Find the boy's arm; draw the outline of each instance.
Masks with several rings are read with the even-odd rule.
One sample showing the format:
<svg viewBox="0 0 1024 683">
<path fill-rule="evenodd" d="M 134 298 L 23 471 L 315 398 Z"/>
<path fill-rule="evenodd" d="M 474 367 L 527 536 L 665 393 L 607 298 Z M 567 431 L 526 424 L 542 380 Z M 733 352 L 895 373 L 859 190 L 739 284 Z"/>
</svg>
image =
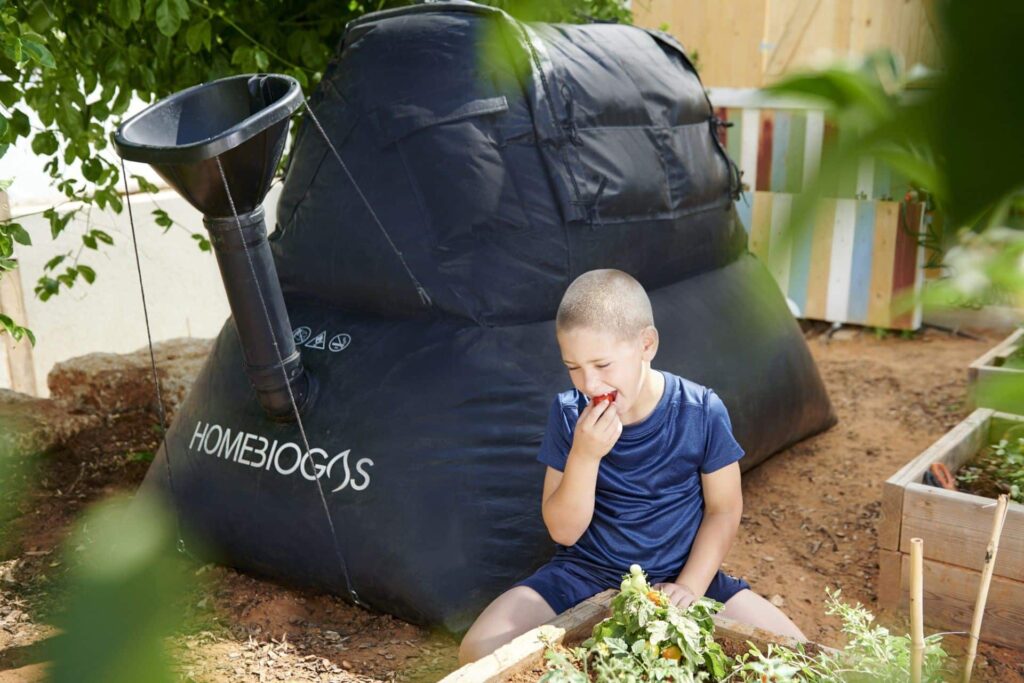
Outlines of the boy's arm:
<svg viewBox="0 0 1024 683">
<path fill-rule="evenodd" d="M 571 546 L 583 535 L 592 520 L 598 471 L 601 459 L 609 452 L 621 433 L 622 425 L 614 405 L 604 401 L 595 408 L 591 403 L 581 412 L 574 432 L 572 446 L 567 458 L 564 473 L 549 466 L 546 473 L 542 501 L 542 517 L 551 537 L 559 545 Z"/>
<path fill-rule="evenodd" d="M 600 460 L 592 463 L 569 457 L 564 474 L 549 466 L 545 477 L 542 508 L 543 519 L 551 537 L 557 543 L 564 546 L 571 546 L 581 537 L 592 519 L 598 467 Z"/>
<path fill-rule="evenodd" d="M 699 597 L 704 594 L 721 565 L 736 535 L 742 513 L 742 495 L 739 463 L 734 462 L 709 474 L 701 474 L 704 502 L 704 515 L 686 563 L 681 573 L 673 584 L 660 584 L 658 588 L 665 591 L 676 605 L 684 609 Z"/>
</svg>

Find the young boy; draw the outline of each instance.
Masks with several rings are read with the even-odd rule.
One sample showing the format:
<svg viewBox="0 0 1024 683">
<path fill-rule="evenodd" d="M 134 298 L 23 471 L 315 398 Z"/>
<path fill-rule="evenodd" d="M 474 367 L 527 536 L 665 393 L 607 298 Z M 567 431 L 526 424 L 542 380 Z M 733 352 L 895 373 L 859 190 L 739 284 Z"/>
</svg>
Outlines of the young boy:
<svg viewBox="0 0 1024 683">
<path fill-rule="evenodd" d="M 547 465 L 542 498 L 542 517 L 552 538 L 561 546 L 550 562 L 489 604 L 463 638 L 459 654 L 460 663 L 472 662 L 596 593 L 618 586 L 632 563 L 640 564 L 654 586 L 667 594 L 682 609 L 704 594 L 725 604 L 721 615 L 804 640 L 801 630 L 770 602 L 751 591 L 746 582 L 723 573 L 719 568 L 736 534 L 742 511 L 739 460 L 744 453 L 732 435 L 727 409 L 712 390 L 650 366 L 660 342 L 644 287 L 628 274 L 615 270 L 594 270 L 579 276 L 566 291 L 557 313 L 555 335 L 575 389 L 560 394 L 553 403 L 538 459 Z"/>
</svg>

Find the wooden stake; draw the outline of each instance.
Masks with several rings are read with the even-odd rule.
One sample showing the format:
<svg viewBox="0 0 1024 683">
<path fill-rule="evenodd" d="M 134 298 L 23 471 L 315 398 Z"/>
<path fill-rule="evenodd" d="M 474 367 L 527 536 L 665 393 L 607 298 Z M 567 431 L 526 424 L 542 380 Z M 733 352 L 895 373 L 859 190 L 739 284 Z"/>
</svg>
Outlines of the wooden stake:
<svg viewBox="0 0 1024 683">
<path fill-rule="evenodd" d="M 970 635 L 969 648 L 965 665 L 963 681 L 969 683 L 972 673 L 974 662 L 977 652 L 981 626 L 997 553 L 1000 538 L 1008 507 L 1008 499 L 1005 494 L 998 497 L 991 536 L 988 545 L 977 598 L 974 611 Z"/>
<path fill-rule="evenodd" d="M 4 362 L 3 356 L 6 355 L 7 373 L 9 377 L 11 389 L 34 396 L 39 395 L 35 374 L 33 355 L 33 347 L 26 337 L 16 343 L 9 334 L 0 334 L 0 363 Z M 0 278 L 0 312 L 14 319 L 16 323 L 28 327 L 30 322 L 25 307 L 25 300 L 22 288 L 20 267 L 5 273 Z M 0 222 L 10 219 L 9 201 L 6 192 L 0 191 Z"/>
<path fill-rule="evenodd" d="M 911 538 L 910 588 L 909 603 L 912 641 L 911 660 L 911 683 L 921 683 L 924 648 L 923 609 L 923 540 L 919 538 Z"/>
</svg>

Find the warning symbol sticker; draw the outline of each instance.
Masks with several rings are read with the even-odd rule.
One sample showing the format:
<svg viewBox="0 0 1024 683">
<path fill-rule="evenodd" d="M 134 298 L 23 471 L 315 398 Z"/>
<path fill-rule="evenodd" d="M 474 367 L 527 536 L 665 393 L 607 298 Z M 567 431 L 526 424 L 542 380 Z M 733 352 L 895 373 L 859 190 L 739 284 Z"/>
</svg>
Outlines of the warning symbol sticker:
<svg viewBox="0 0 1024 683">
<path fill-rule="evenodd" d="M 338 352 L 344 350 L 351 343 L 351 339 L 350 335 L 343 333 L 333 336 L 329 343 L 329 349 L 333 352 Z"/>
<path fill-rule="evenodd" d="M 306 347 L 321 350 L 325 349 L 326 337 L 326 331 L 321 331 L 311 340 L 305 344 Z"/>
<path fill-rule="evenodd" d="M 307 326 L 302 326 L 297 328 L 293 332 L 293 337 L 294 343 L 301 345 L 307 341 L 311 335 L 311 329 Z"/>
</svg>

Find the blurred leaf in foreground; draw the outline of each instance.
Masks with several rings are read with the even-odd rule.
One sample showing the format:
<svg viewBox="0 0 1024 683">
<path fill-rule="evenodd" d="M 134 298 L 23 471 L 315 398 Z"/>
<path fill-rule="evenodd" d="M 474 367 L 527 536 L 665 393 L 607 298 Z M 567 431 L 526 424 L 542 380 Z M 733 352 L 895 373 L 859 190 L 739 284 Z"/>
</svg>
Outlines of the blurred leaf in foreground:
<svg viewBox="0 0 1024 683">
<path fill-rule="evenodd" d="M 156 499 L 142 494 L 131 500 L 117 500 L 99 505 L 88 512 L 66 546 L 67 561 L 75 567 L 70 575 L 65 608 L 55 622 L 63 632 L 51 642 L 49 657 L 53 662 L 48 680 L 62 683 L 124 683 L 173 681 L 170 658 L 165 647 L 165 638 L 173 632 L 179 620 L 176 610 L 184 585 L 183 565 L 174 555 L 175 528 L 172 518 Z"/>
</svg>

